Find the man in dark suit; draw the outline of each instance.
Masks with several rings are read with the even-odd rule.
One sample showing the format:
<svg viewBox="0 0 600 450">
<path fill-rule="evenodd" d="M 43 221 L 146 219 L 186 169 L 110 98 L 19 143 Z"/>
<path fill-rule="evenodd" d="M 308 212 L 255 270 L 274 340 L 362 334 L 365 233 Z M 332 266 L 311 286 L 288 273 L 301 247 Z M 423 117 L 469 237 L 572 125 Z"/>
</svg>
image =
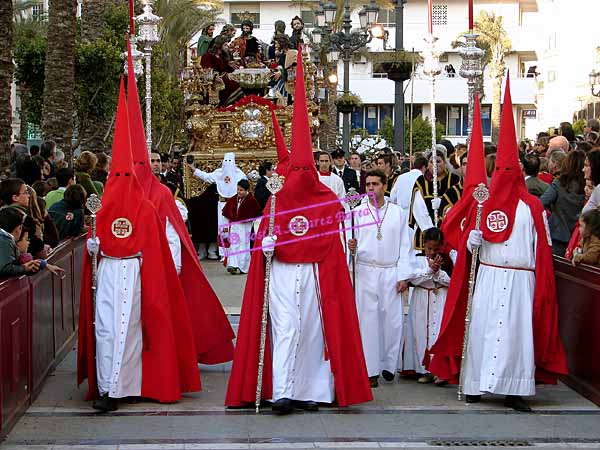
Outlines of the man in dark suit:
<svg viewBox="0 0 600 450">
<path fill-rule="evenodd" d="M 549 185 L 538 178 L 539 171 L 541 162 L 538 156 L 534 154 L 526 154 L 522 161 L 523 171 L 525 175 L 525 180 L 527 188 L 530 194 L 540 197 L 545 192 Z"/>
<path fill-rule="evenodd" d="M 347 166 L 343 150 L 339 149 L 332 152 L 332 156 L 334 164 L 332 172 L 336 174 L 342 178 L 346 192 L 351 188 L 355 188 L 357 192 L 359 189 L 359 181 L 357 177 L 356 171 L 351 168 Z"/>
<path fill-rule="evenodd" d="M 266 184 L 268 180 L 272 175 L 272 163 L 268 161 L 263 161 L 259 166 L 259 172 L 260 178 L 257 182 L 254 193 L 254 196 L 259 204 L 262 212 L 271 194 L 269 190 L 267 189 Z"/>
</svg>

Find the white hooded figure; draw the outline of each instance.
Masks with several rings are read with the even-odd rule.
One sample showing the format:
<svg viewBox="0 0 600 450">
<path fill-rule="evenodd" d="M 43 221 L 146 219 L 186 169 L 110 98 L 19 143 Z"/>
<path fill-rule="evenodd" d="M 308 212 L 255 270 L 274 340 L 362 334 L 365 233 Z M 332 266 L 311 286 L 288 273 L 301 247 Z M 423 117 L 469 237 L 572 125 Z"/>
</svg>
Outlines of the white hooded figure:
<svg viewBox="0 0 600 450">
<path fill-rule="evenodd" d="M 243 171 L 236 166 L 235 161 L 235 153 L 229 152 L 224 155 L 222 167 L 210 173 L 201 170 L 196 168 L 191 164 L 194 176 L 205 182 L 216 184 L 219 197 L 217 214 L 218 218 L 218 228 L 220 233 L 223 228 L 230 221 L 221 214 L 227 200 L 237 194 L 237 182 L 247 178 Z M 222 259 L 225 254 L 224 248 L 219 245 L 219 252 Z M 218 243 L 221 244 L 220 238 Z"/>
</svg>

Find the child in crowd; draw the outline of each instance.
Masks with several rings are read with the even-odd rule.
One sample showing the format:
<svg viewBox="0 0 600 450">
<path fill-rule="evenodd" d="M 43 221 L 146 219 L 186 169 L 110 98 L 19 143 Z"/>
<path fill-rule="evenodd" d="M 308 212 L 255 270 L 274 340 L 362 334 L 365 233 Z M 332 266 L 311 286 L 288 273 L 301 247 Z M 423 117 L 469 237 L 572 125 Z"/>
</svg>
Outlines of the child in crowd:
<svg viewBox="0 0 600 450">
<path fill-rule="evenodd" d="M 582 264 L 586 264 L 600 266 L 600 209 L 596 208 L 582 214 L 579 220 L 579 227 L 582 240 L 579 248 L 576 249 L 572 260 L 573 265 Z"/>
<path fill-rule="evenodd" d="M 64 277 L 64 270 L 60 267 L 48 264 L 46 260 L 35 259 L 28 253 L 20 253 L 28 248 L 28 230 L 23 230 L 23 224 L 25 216 L 18 208 L 4 207 L 0 209 L 0 276 L 3 277 L 27 275 L 31 275 L 45 268 L 62 278 Z"/>
<path fill-rule="evenodd" d="M 418 383 L 430 383 L 434 381 L 438 385 L 446 385 L 446 381 L 437 379 L 425 369 L 424 359 L 429 357 L 428 352 L 435 342 L 439 334 L 450 277 L 453 265 L 450 257 L 442 252 L 443 243 L 443 236 L 441 230 L 434 227 L 425 231 L 423 237 L 424 248 L 423 253 L 417 254 L 413 261 L 412 275 L 409 281 L 414 288 L 411 295 L 409 317 L 412 327 L 415 343 L 414 347 L 417 373 L 422 374 L 418 379 Z"/>
<path fill-rule="evenodd" d="M 261 208 L 254 196 L 249 192 L 250 186 L 249 180 L 243 179 L 237 183 L 237 195 L 228 199 L 222 211 L 224 217 L 226 217 L 230 223 L 221 230 L 221 239 L 229 241 L 229 246 L 226 250 L 226 263 L 227 271 L 231 274 L 247 273 L 249 269 L 253 219 L 257 217 L 261 214 Z"/>
</svg>

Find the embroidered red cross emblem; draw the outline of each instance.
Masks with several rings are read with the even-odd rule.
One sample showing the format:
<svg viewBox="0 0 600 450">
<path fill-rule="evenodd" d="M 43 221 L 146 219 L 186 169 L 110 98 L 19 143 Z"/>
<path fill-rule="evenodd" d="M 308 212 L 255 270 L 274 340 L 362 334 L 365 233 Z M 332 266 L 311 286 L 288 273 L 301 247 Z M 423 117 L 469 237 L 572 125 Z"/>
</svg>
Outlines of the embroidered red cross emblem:
<svg viewBox="0 0 600 450">
<path fill-rule="evenodd" d="M 289 229 L 292 234 L 296 236 L 303 236 L 308 232 L 309 228 L 309 223 L 307 219 L 303 216 L 295 216 L 290 220 L 289 225 Z"/>
<path fill-rule="evenodd" d="M 490 231 L 495 232 L 499 232 L 503 231 L 507 228 L 508 224 L 508 219 L 505 213 L 501 211 L 496 210 L 491 212 L 488 216 L 486 220 L 487 226 Z"/>
</svg>

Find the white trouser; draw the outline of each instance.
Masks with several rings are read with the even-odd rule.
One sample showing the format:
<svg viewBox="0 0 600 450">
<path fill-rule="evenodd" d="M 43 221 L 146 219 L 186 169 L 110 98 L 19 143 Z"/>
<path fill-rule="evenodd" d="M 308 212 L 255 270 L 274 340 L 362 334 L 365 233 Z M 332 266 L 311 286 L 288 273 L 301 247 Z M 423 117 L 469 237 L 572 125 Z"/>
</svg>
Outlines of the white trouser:
<svg viewBox="0 0 600 450">
<path fill-rule="evenodd" d="M 274 259 L 271 269 L 270 288 L 270 314 L 273 376 L 273 401 L 286 398 L 303 401 L 312 401 L 330 403 L 334 400 L 334 383 L 329 361 L 324 358 L 324 342 L 321 316 L 312 264 L 295 264 L 283 263 Z"/>
<path fill-rule="evenodd" d="M 364 353 L 369 377 L 378 376 L 383 369 L 395 374 L 399 356 L 403 325 L 403 312 L 401 295 L 396 292 L 397 274 L 396 267 L 376 267 L 363 264 L 359 261 L 356 268 L 356 279 L 357 307 Z"/>
<path fill-rule="evenodd" d="M 220 238 L 222 230 L 230 221 L 224 215 L 223 217 L 222 211 L 225 206 L 226 202 L 218 201 L 218 208 L 217 212 L 218 220 L 218 234 Z M 222 259 L 225 255 L 225 248 L 219 245 L 219 255 Z M 221 244 L 221 239 L 218 240 L 219 244 Z M 210 253 L 210 248 L 209 251 Z"/>
<path fill-rule="evenodd" d="M 96 362 L 98 390 L 101 395 L 108 393 L 110 397 L 117 398 L 141 395 L 142 373 L 142 355 L 141 292 L 140 262 L 139 258 L 123 259 L 112 259 L 104 257 L 100 260 L 98 271 L 98 287 L 96 299 L 95 331 L 96 343 Z"/>
</svg>

